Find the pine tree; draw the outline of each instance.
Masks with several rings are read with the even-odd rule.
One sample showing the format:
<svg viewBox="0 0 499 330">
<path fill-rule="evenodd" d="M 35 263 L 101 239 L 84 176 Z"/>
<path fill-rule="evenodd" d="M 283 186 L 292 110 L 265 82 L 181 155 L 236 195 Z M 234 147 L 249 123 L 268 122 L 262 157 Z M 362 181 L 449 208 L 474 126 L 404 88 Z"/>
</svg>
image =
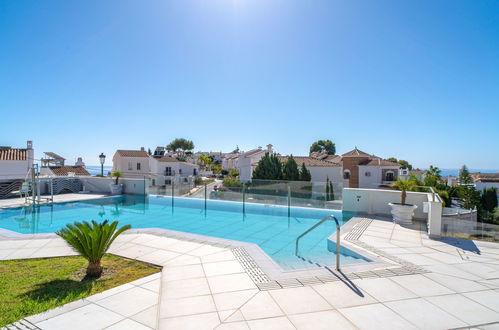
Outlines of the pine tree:
<svg viewBox="0 0 499 330">
<path fill-rule="evenodd" d="M 282 164 L 277 156 L 278 155 L 266 153 L 258 163 L 253 173 L 252 179 L 269 180 L 282 180 Z"/>
<path fill-rule="evenodd" d="M 298 167 L 298 166 L 292 155 L 290 155 L 284 165 L 283 170 L 283 180 L 294 181 L 298 181 L 300 177 L 300 173 Z"/>
<path fill-rule="evenodd" d="M 300 174 L 300 181 L 311 181 L 311 176 L 310 172 L 306 167 L 304 163 L 302 163 Z"/>
<path fill-rule="evenodd" d="M 470 184 L 472 183 L 472 179 L 468 169 L 466 165 L 463 165 L 459 173 L 459 182 L 461 185 Z"/>
</svg>

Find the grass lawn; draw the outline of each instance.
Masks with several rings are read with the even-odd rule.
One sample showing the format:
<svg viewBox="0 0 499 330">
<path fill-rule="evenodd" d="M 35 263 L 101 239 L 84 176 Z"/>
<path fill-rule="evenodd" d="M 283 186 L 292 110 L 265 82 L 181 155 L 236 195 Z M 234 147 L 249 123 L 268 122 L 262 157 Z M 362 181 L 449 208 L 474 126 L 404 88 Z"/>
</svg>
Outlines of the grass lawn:
<svg viewBox="0 0 499 330">
<path fill-rule="evenodd" d="M 53 258 L 12 260 L 0 261 L 0 327 L 26 317 L 106 290 L 160 271 L 160 269 L 144 263 L 110 255 L 105 255 L 102 261 L 104 269 L 103 275 L 99 279 L 93 280 L 84 279 L 87 261 L 81 257 L 63 257 Z"/>
</svg>

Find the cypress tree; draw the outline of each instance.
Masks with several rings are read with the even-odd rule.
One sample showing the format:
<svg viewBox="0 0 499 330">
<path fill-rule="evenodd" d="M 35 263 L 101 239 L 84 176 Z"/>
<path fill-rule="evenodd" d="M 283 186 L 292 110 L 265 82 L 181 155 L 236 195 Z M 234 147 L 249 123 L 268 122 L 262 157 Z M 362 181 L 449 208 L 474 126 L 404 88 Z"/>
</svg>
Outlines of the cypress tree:
<svg viewBox="0 0 499 330">
<path fill-rule="evenodd" d="M 461 185 L 466 184 L 470 184 L 472 183 L 472 179 L 468 169 L 466 165 L 463 165 L 459 173 L 459 182 Z"/>
<path fill-rule="evenodd" d="M 311 176 L 310 172 L 306 167 L 304 163 L 302 163 L 300 174 L 300 181 L 311 181 Z"/>
<path fill-rule="evenodd" d="M 300 173 L 298 167 L 298 166 L 292 155 L 290 155 L 284 165 L 283 170 L 282 176 L 283 180 L 294 181 L 298 181 L 300 177 Z"/>
<path fill-rule="evenodd" d="M 253 173 L 252 179 L 269 180 L 282 180 L 282 165 L 278 157 L 274 154 L 271 155 L 267 152 L 258 163 Z"/>
</svg>

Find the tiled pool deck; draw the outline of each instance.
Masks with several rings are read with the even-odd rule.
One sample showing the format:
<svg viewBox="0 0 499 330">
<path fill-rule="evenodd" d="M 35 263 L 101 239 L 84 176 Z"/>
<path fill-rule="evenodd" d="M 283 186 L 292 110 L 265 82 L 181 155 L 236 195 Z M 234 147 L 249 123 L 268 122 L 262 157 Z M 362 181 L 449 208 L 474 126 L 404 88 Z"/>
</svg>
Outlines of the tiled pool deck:
<svg viewBox="0 0 499 330">
<path fill-rule="evenodd" d="M 300 280 L 292 279 L 283 280 L 287 285 L 265 287 L 255 281 L 255 274 L 249 275 L 247 261 L 241 257 L 241 250 L 218 243 L 214 244 L 139 232 L 129 232 L 119 237 L 109 252 L 117 255 L 161 265 L 162 272 L 41 314 L 26 318 L 23 323 L 33 329 L 258 329 L 344 329 L 352 328 L 371 329 L 437 329 L 460 328 L 499 329 L 499 244 L 460 240 L 437 241 L 428 239 L 421 225 L 402 227 L 382 218 L 357 218 L 355 226 L 342 236 L 349 242 L 387 262 L 376 269 L 360 272 L 356 270 L 346 273 Z M 0 236 L 0 259 L 49 257 L 75 254 L 63 241 L 53 235 L 40 235 L 33 237 L 14 238 Z"/>
</svg>

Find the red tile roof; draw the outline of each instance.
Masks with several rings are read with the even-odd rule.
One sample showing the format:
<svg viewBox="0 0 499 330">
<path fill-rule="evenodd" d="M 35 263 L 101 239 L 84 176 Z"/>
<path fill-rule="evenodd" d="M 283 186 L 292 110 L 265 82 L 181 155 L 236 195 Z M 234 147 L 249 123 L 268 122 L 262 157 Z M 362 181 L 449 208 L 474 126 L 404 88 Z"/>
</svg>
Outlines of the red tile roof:
<svg viewBox="0 0 499 330">
<path fill-rule="evenodd" d="M 472 173 L 471 175 L 473 179 L 474 182 L 499 182 L 499 172 L 497 173 Z"/>
<path fill-rule="evenodd" d="M 122 157 L 143 157 L 145 158 L 149 157 L 149 153 L 143 150 L 117 150 L 118 155 Z"/>
<path fill-rule="evenodd" d="M 401 165 L 397 163 L 388 161 L 376 156 L 371 156 L 371 158 L 359 164 L 359 165 L 366 166 L 394 166 L 401 167 Z"/>
<path fill-rule="evenodd" d="M 163 156 L 161 157 L 155 157 L 155 159 L 159 162 L 179 162 L 176 158 L 168 156 Z"/>
<path fill-rule="evenodd" d="M 302 166 L 303 163 L 307 167 L 332 167 L 341 166 L 337 163 L 335 163 L 321 160 L 313 157 L 299 156 L 293 156 L 293 157 L 296 162 L 298 166 Z M 279 156 L 280 161 L 284 163 L 288 160 L 288 156 Z"/>
<path fill-rule="evenodd" d="M 17 161 L 24 161 L 28 160 L 28 154 L 27 149 L 21 149 L 6 147 L 0 147 L 0 160 Z"/>
<path fill-rule="evenodd" d="M 348 152 L 343 154 L 342 157 L 371 157 L 371 155 L 360 150 L 356 148 Z"/>
<path fill-rule="evenodd" d="M 62 166 L 58 167 L 49 167 L 53 174 L 57 176 L 67 176 L 70 172 L 74 173 L 75 176 L 90 176 L 90 173 L 84 168 L 80 166 Z"/>
</svg>

